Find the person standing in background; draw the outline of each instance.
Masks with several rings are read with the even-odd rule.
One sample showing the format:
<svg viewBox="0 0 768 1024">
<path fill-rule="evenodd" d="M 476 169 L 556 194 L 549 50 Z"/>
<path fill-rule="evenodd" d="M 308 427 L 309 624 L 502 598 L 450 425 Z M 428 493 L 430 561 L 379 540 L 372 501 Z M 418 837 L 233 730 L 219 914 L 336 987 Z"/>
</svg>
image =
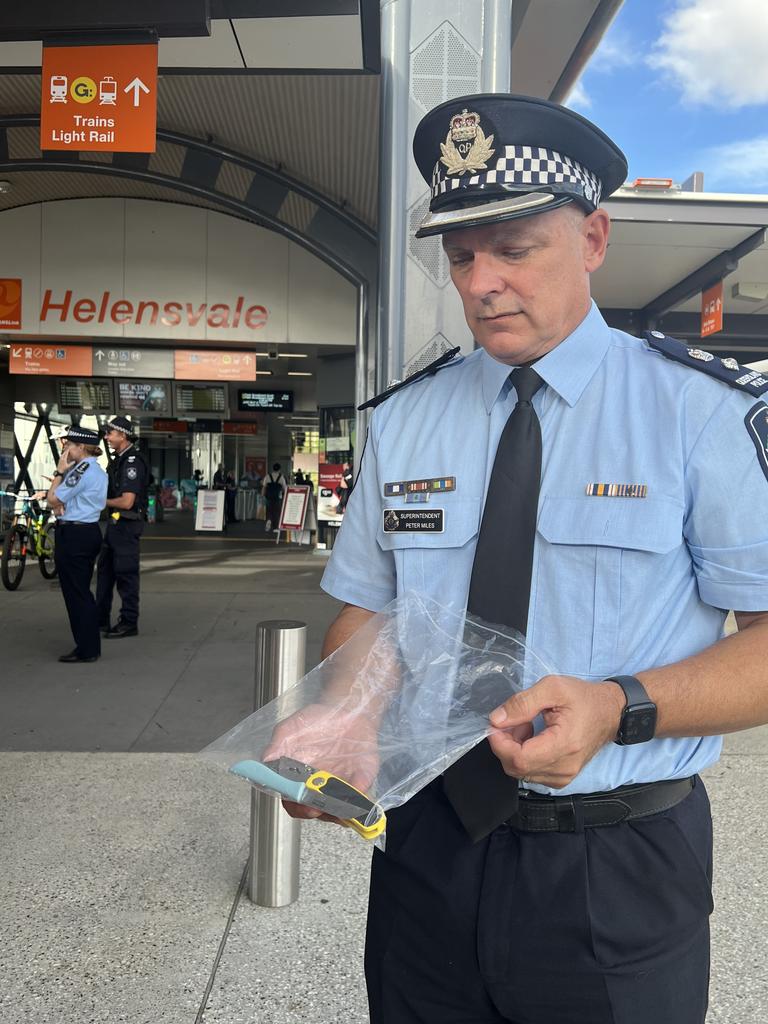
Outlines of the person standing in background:
<svg viewBox="0 0 768 1024">
<path fill-rule="evenodd" d="M 105 438 L 115 454 L 108 471 L 109 485 L 106 505 L 110 514 L 98 563 L 97 602 L 100 626 L 106 638 L 122 638 L 138 635 L 140 551 L 139 544 L 146 516 L 149 470 L 143 457 L 134 446 L 133 426 L 126 417 L 116 416 L 106 425 Z M 116 584 L 122 603 L 118 621 L 114 627 L 110 625 L 113 590 Z"/>
<path fill-rule="evenodd" d="M 279 527 L 280 515 L 284 491 L 287 486 L 287 482 L 281 470 L 280 462 L 275 462 L 272 467 L 272 471 L 265 477 L 263 491 L 267 506 L 265 529 L 268 533 L 271 529 L 277 532 Z"/>
<path fill-rule="evenodd" d="M 91 587 L 93 571 L 102 541 L 99 518 L 106 501 L 108 482 L 106 474 L 96 460 L 102 453 L 98 446 L 99 436 L 95 431 L 71 426 L 46 498 L 57 514 L 55 562 L 75 644 L 74 650 L 58 658 L 61 663 L 95 662 L 100 656 L 100 642 L 98 613 Z"/>
</svg>

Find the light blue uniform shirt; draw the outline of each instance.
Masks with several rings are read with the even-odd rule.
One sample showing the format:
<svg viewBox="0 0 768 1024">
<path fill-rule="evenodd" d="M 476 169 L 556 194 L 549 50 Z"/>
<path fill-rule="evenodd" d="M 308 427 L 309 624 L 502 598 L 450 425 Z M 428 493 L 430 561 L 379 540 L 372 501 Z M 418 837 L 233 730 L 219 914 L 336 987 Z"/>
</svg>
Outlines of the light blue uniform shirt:
<svg viewBox="0 0 768 1024">
<path fill-rule="evenodd" d="M 593 681 L 673 663 L 700 651 L 721 638 L 727 609 L 747 612 L 768 610 L 768 483 L 743 420 L 758 399 L 666 358 L 643 341 L 608 327 L 595 305 L 573 333 L 535 364 L 546 385 L 532 399 L 542 430 L 542 472 L 526 643 L 556 672 Z M 485 494 L 501 432 L 517 398 L 507 379 L 512 368 L 480 351 L 397 393 L 375 410 L 360 473 L 321 585 L 336 599 L 375 611 L 406 590 L 421 591 L 446 606 L 465 607 Z M 657 739 L 637 746 L 606 745 L 561 794 L 603 791 L 627 784 L 690 776 L 718 760 L 722 738 Z M 444 532 L 384 533 L 382 516 L 386 508 L 444 509 Z M 406 504 L 403 497 L 384 498 L 385 482 L 455 476 L 456 491 L 431 495 L 429 504 Z M 587 485 L 595 483 L 643 484 L 648 488 L 645 498 L 588 496 Z M 738 686 L 738 679 L 723 679 L 723 687 Z"/>
<path fill-rule="evenodd" d="M 65 510 L 58 522 L 98 522 L 100 515 L 106 504 L 108 478 L 95 457 L 90 456 L 82 460 L 68 470 L 64 478 L 54 492 L 56 497 L 65 504 Z"/>
</svg>

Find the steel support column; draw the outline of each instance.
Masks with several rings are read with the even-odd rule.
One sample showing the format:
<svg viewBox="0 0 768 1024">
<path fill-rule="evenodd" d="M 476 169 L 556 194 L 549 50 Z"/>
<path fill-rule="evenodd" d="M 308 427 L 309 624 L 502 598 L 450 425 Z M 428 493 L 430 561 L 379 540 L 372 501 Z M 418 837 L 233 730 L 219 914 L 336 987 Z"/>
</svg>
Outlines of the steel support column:
<svg viewBox="0 0 768 1024">
<path fill-rule="evenodd" d="M 430 194 L 413 160 L 411 147 L 414 129 L 421 117 L 441 101 L 482 91 L 509 91 L 512 36 L 512 0 L 484 0 L 471 4 L 458 0 L 381 0 L 382 24 L 382 51 L 379 283 L 377 390 L 385 387 L 389 380 L 411 374 L 458 344 L 467 352 L 474 347 L 457 294 L 452 288 L 440 237 L 415 240 L 414 231 L 427 209 Z"/>
</svg>

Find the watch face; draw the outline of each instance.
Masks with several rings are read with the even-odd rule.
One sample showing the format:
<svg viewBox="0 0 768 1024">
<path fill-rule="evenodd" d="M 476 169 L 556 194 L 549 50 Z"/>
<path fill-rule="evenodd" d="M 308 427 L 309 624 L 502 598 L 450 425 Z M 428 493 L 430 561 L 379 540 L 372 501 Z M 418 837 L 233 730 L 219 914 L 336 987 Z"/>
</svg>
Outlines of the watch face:
<svg viewBox="0 0 768 1024">
<path fill-rule="evenodd" d="M 652 704 L 646 705 L 636 705 L 624 712 L 621 725 L 621 742 L 626 745 L 644 742 L 648 741 L 654 737 L 657 717 L 656 706 Z"/>
</svg>

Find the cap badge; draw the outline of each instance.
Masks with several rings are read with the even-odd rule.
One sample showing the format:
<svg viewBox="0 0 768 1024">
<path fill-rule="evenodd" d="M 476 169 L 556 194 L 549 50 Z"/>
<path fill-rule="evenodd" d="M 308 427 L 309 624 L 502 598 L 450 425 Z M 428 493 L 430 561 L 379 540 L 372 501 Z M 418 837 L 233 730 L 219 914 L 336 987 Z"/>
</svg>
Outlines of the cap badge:
<svg viewBox="0 0 768 1024">
<path fill-rule="evenodd" d="M 688 355 L 692 358 L 705 362 L 711 362 L 714 358 L 713 354 L 703 350 L 695 348 L 688 348 Z"/>
<path fill-rule="evenodd" d="M 445 143 L 441 143 L 442 156 L 440 162 L 445 165 L 447 175 L 457 175 L 476 172 L 487 168 L 487 162 L 494 153 L 492 146 L 494 135 L 486 137 L 480 125 L 479 113 L 468 111 L 465 107 L 462 112 L 451 116 L 449 130 L 446 136 Z"/>
</svg>

